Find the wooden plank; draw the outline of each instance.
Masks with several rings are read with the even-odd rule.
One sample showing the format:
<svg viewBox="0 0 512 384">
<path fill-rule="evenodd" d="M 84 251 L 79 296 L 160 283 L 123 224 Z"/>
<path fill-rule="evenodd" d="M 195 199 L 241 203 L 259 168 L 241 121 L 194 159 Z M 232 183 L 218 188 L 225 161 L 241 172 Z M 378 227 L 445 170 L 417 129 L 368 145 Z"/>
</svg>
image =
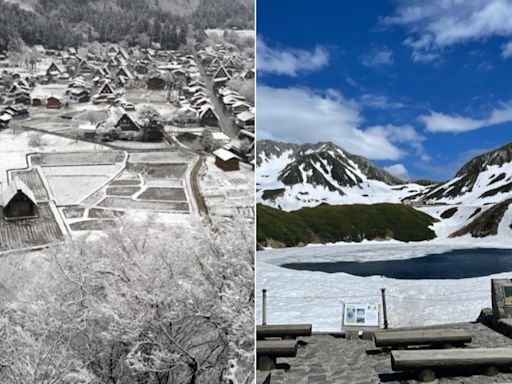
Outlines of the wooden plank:
<svg viewBox="0 0 512 384">
<path fill-rule="evenodd" d="M 423 350 L 391 351 L 391 364 L 393 370 L 423 369 L 430 368 L 457 368 L 474 366 L 475 367 L 500 366 L 508 366 L 512 365 L 512 348 L 478 348 L 474 349 L 447 349 Z"/>
<path fill-rule="evenodd" d="M 303 336 L 311 336 L 312 328 L 312 324 L 275 324 L 271 325 L 257 325 L 257 338 L 260 339 L 268 337 L 291 337 L 293 338 Z"/>
<path fill-rule="evenodd" d="M 260 355 L 276 357 L 295 357 L 297 352 L 298 346 L 298 341 L 294 340 L 257 340 L 257 354 Z"/>
<path fill-rule="evenodd" d="M 459 344 L 470 343 L 472 340 L 472 336 L 467 332 L 463 330 L 453 329 L 421 329 L 423 330 L 386 331 L 376 332 L 374 335 L 375 343 L 376 347 L 388 347 L 414 345 L 430 345 L 453 344 Z"/>
</svg>

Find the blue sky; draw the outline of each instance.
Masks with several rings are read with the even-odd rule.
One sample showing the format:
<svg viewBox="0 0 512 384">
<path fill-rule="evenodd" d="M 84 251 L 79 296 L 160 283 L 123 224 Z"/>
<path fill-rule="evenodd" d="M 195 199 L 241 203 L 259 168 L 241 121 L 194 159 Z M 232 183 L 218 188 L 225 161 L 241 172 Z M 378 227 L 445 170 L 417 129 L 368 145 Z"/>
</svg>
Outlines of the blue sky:
<svg viewBox="0 0 512 384">
<path fill-rule="evenodd" d="M 348 151 L 365 156 L 399 176 L 412 179 L 425 178 L 440 180 L 451 178 L 459 167 L 473 156 L 512 142 L 512 0 L 479 0 L 387 1 L 383 0 L 341 1 L 291 1 L 257 0 L 257 65 L 258 69 L 257 118 L 258 137 L 294 142 L 333 141 Z"/>
</svg>

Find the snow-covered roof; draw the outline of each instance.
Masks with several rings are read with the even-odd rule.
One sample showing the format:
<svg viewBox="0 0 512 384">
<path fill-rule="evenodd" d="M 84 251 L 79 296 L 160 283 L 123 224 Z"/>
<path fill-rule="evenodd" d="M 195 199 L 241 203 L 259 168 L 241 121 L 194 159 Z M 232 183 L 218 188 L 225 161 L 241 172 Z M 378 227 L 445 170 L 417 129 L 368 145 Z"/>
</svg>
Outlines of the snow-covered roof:
<svg viewBox="0 0 512 384">
<path fill-rule="evenodd" d="M 213 152 L 214 155 L 224 161 L 227 161 L 232 159 L 236 159 L 240 160 L 240 157 L 239 157 L 232 152 L 227 150 L 223 148 L 220 148 Z"/>
<path fill-rule="evenodd" d="M 179 108 L 179 112 L 192 115 L 197 115 L 197 111 L 188 105 L 183 105 L 183 106 Z"/>
<path fill-rule="evenodd" d="M 9 122 L 12 118 L 12 116 L 8 114 L 4 113 L 0 115 L 0 122 L 5 123 Z"/>
<path fill-rule="evenodd" d="M 234 108 L 241 106 L 246 106 L 250 108 L 250 104 L 247 103 L 243 101 L 239 100 L 235 102 L 232 106 Z"/>
<path fill-rule="evenodd" d="M 24 182 L 19 179 L 15 179 L 1 190 L 1 206 L 6 207 L 15 195 L 20 191 L 35 204 L 37 204 L 36 199 L 34 193 L 30 189 Z"/>
<path fill-rule="evenodd" d="M 218 120 L 218 116 L 211 105 L 209 104 L 205 104 L 199 111 L 199 117 L 202 118 L 208 111 L 210 109 Z"/>
<path fill-rule="evenodd" d="M 245 111 L 236 115 L 236 118 L 241 121 L 245 122 L 247 121 L 255 118 L 255 114 L 253 112 L 249 111 Z"/>
</svg>

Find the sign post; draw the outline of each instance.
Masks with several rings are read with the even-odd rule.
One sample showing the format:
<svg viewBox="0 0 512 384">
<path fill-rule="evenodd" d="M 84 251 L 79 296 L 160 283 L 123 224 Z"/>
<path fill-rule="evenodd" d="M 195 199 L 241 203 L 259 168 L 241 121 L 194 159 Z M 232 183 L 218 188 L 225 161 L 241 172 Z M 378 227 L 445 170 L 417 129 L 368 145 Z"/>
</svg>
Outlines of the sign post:
<svg viewBox="0 0 512 384">
<path fill-rule="evenodd" d="M 359 331 L 371 331 L 378 330 L 380 326 L 380 313 L 378 304 L 370 303 L 358 303 L 350 304 L 346 303 L 343 307 L 342 329 L 345 330 L 346 339 L 354 339 L 359 337 Z"/>
<path fill-rule="evenodd" d="M 512 279 L 492 279 L 491 282 L 492 297 L 492 301 L 493 317 L 495 324 L 501 319 L 508 318 L 512 318 Z"/>
</svg>

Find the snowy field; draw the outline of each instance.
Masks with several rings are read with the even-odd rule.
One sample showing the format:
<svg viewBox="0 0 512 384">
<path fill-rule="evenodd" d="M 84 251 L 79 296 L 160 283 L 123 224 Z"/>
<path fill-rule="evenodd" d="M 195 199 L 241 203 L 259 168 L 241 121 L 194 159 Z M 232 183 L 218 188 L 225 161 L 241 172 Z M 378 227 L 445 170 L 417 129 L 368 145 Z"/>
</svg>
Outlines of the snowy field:
<svg viewBox="0 0 512 384">
<path fill-rule="evenodd" d="M 229 217 L 236 216 L 254 219 L 254 172 L 251 167 L 243 163 L 240 163 L 240 170 L 234 171 L 226 172 L 216 166 L 213 157 L 207 157 L 204 163 L 204 172 L 199 179 L 200 183 L 200 188 L 211 215 L 221 217 Z"/>
<path fill-rule="evenodd" d="M 0 132 L 0 141 L 2 145 L 0 152 L 0 183 L 6 183 L 7 169 L 27 168 L 26 154 L 34 152 L 42 152 L 46 153 L 57 152 L 68 152 L 88 150 L 109 150 L 101 145 L 77 141 L 50 135 L 41 135 L 30 132 L 13 131 L 13 129 L 6 129 Z M 38 137 L 38 145 L 34 146 L 33 139 L 31 142 L 31 137 Z"/>
<path fill-rule="evenodd" d="M 257 323 L 261 323 L 261 289 L 267 289 L 267 323 L 312 323 L 314 331 L 340 331 L 341 325 L 342 303 L 380 303 L 380 289 L 386 287 L 389 327 L 416 326 L 475 321 L 483 307 L 491 307 L 490 278 L 512 278 L 512 272 L 483 277 L 455 280 L 406 280 L 392 279 L 379 276 L 362 277 L 341 273 L 330 273 L 292 270 L 280 267 L 284 262 L 341 261 L 359 261 L 405 259 L 458 249 L 482 247 L 503 248 L 512 248 L 512 239 L 508 238 L 498 242 L 494 239 L 470 242 L 466 239 L 445 241 L 441 240 L 409 244 L 399 242 L 319 245 L 313 245 L 302 248 L 291 248 L 261 251 L 257 255 Z"/>
</svg>

